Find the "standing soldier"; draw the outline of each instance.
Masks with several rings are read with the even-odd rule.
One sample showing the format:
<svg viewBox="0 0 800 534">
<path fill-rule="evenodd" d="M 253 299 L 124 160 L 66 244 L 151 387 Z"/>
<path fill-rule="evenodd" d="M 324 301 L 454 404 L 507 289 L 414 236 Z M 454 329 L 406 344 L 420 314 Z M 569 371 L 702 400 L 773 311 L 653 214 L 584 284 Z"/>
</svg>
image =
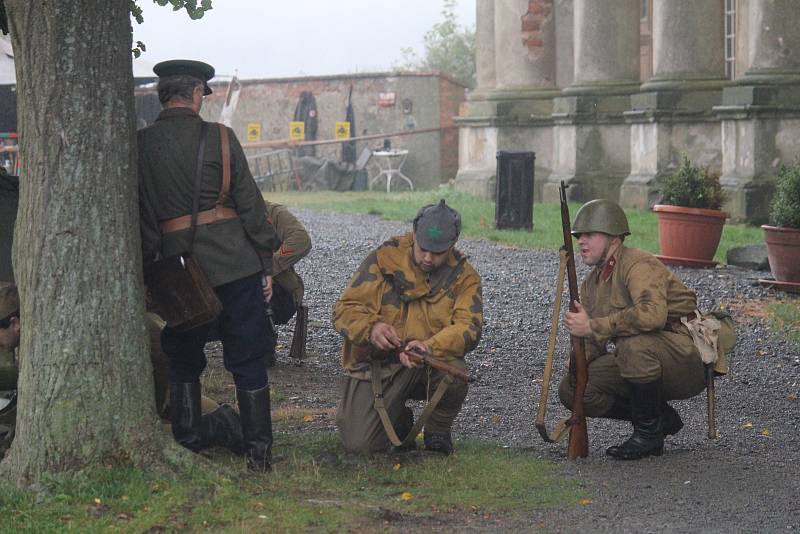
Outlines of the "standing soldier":
<svg viewBox="0 0 800 534">
<path fill-rule="evenodd" d="M 701 357 L 687 329 L 681 322 L 682 317 L 693 316 L 697 308 L 695 293 L 689 289 L 653 255 L 648 252 L 624 246 L 624 237 L 630 234 L 627 219 L 622 209 L 612 201 L 597 199 L 584 204 L 576 215 L 572 233 L 577 240 L 582 261 L 593 268 L 581 285 L 581 303 L 576 304 L 578 312 L 566 312 L 565 324 L 571 335 L 585 338 L 588 367 L 588 382 L 584 398 L 586 415 L 633 421 L 633 435 L 621 445 L 608 448 L 606 454 L 618 459 L 631 460 L 663 454 L 664 436 L 676 434 L 684 426 L 679 416 L 666 400 L 691 398 L 703 390 L 705 373 Z M 568 372 L 559 386 L 560 399 L 565 406 L 571 407 L 575 389 Z"/>
<path fill-rule="evenodd" d="M 214 76 L 214 67 L 198 61 L 172 60 L 157 64 L 153 71 L 159 76 L 158 95 L 163 108 L 155 123 L 138 132 L 141 231 L 144 263 L 148 265 L 156 259 L 185 253 L 192 248 L 194 257 L 206 274 L 222 304 L 220 327 L 225 367 L 234 375 L 249 468 L 261 471 L 270 470 L 272 440 L 269 389 L 264 361 L 267 339 L 265 301 L 271 291 L 272 252 L 276 245 L 274 228 L 267 222 L 265 203 L 251 175 L 241 146 L 231 129 L 226 130 L 230 140 L 231 170 L 229 195 L 222 195 L 222 206 L 214 207 L 223 187 L 223 149 L 220 132 L 216 125 L 205 125 L 199 114 L 204 96 L 212 93 L 206 82 Z M 209 326 L 204 325 L 184 332 L 166 326 L 161 337 L 162 346 L 170 361 L 170 405 L 173 434 L 178 442 L 191 450 L 199 450 L 205 443 L 201 423 L 201 395 L 199 378 L 206 365 L 204 348 Z M 197 161 L 202 163 L 197 230 L 192 244 L 191 218 Z M 205 149 L 198 159 L 201 134 L 207 128 Z"/>
<path fill-rule="evenodd" d="M 333 322 L 336 329 L 344 338 L 341 360 L 346 373 L 336 419 L 345 449 L 357 452 L 375 452 L 390 448 L 390 434 L 402 442 L 413 428 L 413 412 L 405 404 L 407 399 L 430 400 L 435 405 L 424 428 L 424 442 L 427 450 L 448 454 L 452 452 L 451 427 L 461 408 L 467 392 L 467 384 L 456 382 L 438 370 L 418 365 L 409 359 L 409 353 L 420 351 L 464 369 L 464 355 L 478 345 L 483 325 L 481 282 L 478 274 L 463 254 L 454 248 L 461 228 L 460 215 L 441 200 L 440 204 L 424 206 L 414 219 L 412 232 L 391 239 L 367 256 L 334 307 Z"/>
</svg>

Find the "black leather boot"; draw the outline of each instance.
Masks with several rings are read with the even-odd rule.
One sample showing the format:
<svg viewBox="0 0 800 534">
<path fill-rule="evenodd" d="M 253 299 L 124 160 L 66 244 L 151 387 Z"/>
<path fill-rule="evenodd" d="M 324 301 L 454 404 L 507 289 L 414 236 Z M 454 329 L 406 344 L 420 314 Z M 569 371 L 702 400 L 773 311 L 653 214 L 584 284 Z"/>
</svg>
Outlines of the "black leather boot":
<svg viewBox="0 0 800 534">
<path fill-rule="evenodd" d="M 665 402 L 662 405 L 662 423 L 663 427 L 662 429 L 664 437 L 676 434 L 683 428 L 683 423 L 681 418 L 677 411 L 672 406 Z"/>
<path fill-rule="evenodd" d="M 624 460 L 637 460 L 649 456 L 660 456 L 663 452 L 663 434 L 662 419 L 661 380 L 643 383 L 626 382 L 631 392 L 632 418 L 634 429 L 633 435 L 620 445 L 609 447 L 606 452 L 609 456 Z"/>
<path fill-rule="evenodd" d="M 174 438 L 181 445 L 194 452 L 202 450 L 206 445 L 203 435 L 201 421 L 202 416 L 201 405 L 201 390 L 199 381 L 189 383 L 169 383 L 170 399 L 170 412 L 171 426 Z"/>
<path fill-rule="evenodd" d="M 453 451 L 452 441 L 450 432 L 431 432 L 425 431 L 424 438 L 425 449 L 428 451 L 432 451 L 446 455 L 450 455 Z"/>
<path fill-rule="evenodd" d="M 217 446 L 224 447 L 238 455 L 243 455 L 246 451 L 243 439 L 242 427 L 239 416 L 231 406 L 227 404 L 222 404 L 217 409 L 212 412 L 202 416 L 202 430 L 208 447 Z"/>
<path fill-rule="evenodd" d="M 272 431 L 269 386 L 263 388 L 251 391 L 237 390 L 237 397 L 239 408 L 248 468 L 260 472 L 271 471 L 271 449 L 273 441 Z"/>
<path fill-rule="evenodd" d="M 614 401 L 611 407 L 603 416 L 605 418 L 618 420 L 631 421 L 631 406 L 629 400 L 621 397 L 614 397 Z"/>
<path fill-rule="evenodd" d="M 662 429 L 664 437 L 676 434 L 683 428 L 683 423 L 677 411 L 667 403 L 663 401 L 661 411 L 663 428 Z M 607 413 L 603 415 L 604 418 L 628 421 L 631 421 L 631 408 L 629 400 L 620 397 L 616 397 L 611 408 Z"/>
</svg>

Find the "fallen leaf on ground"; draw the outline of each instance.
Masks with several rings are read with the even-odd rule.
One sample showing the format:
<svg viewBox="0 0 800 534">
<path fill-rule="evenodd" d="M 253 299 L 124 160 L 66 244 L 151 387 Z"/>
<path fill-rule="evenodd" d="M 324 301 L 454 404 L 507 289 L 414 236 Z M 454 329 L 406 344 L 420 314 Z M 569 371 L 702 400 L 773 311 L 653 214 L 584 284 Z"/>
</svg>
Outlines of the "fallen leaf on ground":
<svg viewBox="0 0 800 534">
<path fill-rule="evenodd" d="M 586 506 L 592 504 L 593 500 L 584 498 L 579 501 L 579 504 Z"/>
<path fill-rule="evenodd" d="M 400 496 L 401 499 L 405 501 L 409 501 L 413 499 L 414 497 L 414 495 L 412 493 L 408 492 L 403 492 Z"/>
</svg>

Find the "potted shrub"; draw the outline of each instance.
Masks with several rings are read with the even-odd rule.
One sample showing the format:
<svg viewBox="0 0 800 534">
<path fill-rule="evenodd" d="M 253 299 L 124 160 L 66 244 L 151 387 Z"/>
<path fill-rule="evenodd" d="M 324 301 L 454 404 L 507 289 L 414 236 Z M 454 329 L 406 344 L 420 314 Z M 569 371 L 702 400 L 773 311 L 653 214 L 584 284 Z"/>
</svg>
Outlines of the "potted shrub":
<svg viewBox="0 0 800 534">
<path fill-rule="evenodd" d="M 776 179 L 776 190 L 770 208 L 770 224 L 761 226 L 764 231 L 769 263 L 772 274 L 776 281 L 800 285 L 800 164 L 796 163 L 790 166 L 782 166 Z"/>
<path fill-rule="evenodd" d="M 716 265 L 713 259 L 719 244 L 724 224 L 729 214 L 720 210 L 725 197 L 719 179 L 719 174 L 708 169 L 693 165 L 685 155 L 681 165 L 663 184 L 661 202 L 652 208 L 658 215 L 661 253 L 658 257 L 665 263 L 702 267 L 708 267 Z"/>
</svg>

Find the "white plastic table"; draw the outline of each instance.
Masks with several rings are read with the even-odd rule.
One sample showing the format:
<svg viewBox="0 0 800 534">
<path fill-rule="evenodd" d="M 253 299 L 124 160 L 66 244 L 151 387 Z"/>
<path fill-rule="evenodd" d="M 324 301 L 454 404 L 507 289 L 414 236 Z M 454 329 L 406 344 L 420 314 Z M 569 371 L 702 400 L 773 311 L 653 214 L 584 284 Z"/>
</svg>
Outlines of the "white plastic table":
<svg viewBox="0 0 800 534">
<path fill-rule="evenodd" d="M 402 168 L 408 155 L 409 151 L 405 149 L 391 149 L 393 150 L 375 151 L 371 155 L 381 171 L 369 181 L 370 190 L 374 183 L 382 178 L 386 177 L 386 190 L 390 193 L 392 178 L 397 177 L 406 182 L 410 190 L 414 190 L 413 181 L 402 172 Z"/>
</svg>

